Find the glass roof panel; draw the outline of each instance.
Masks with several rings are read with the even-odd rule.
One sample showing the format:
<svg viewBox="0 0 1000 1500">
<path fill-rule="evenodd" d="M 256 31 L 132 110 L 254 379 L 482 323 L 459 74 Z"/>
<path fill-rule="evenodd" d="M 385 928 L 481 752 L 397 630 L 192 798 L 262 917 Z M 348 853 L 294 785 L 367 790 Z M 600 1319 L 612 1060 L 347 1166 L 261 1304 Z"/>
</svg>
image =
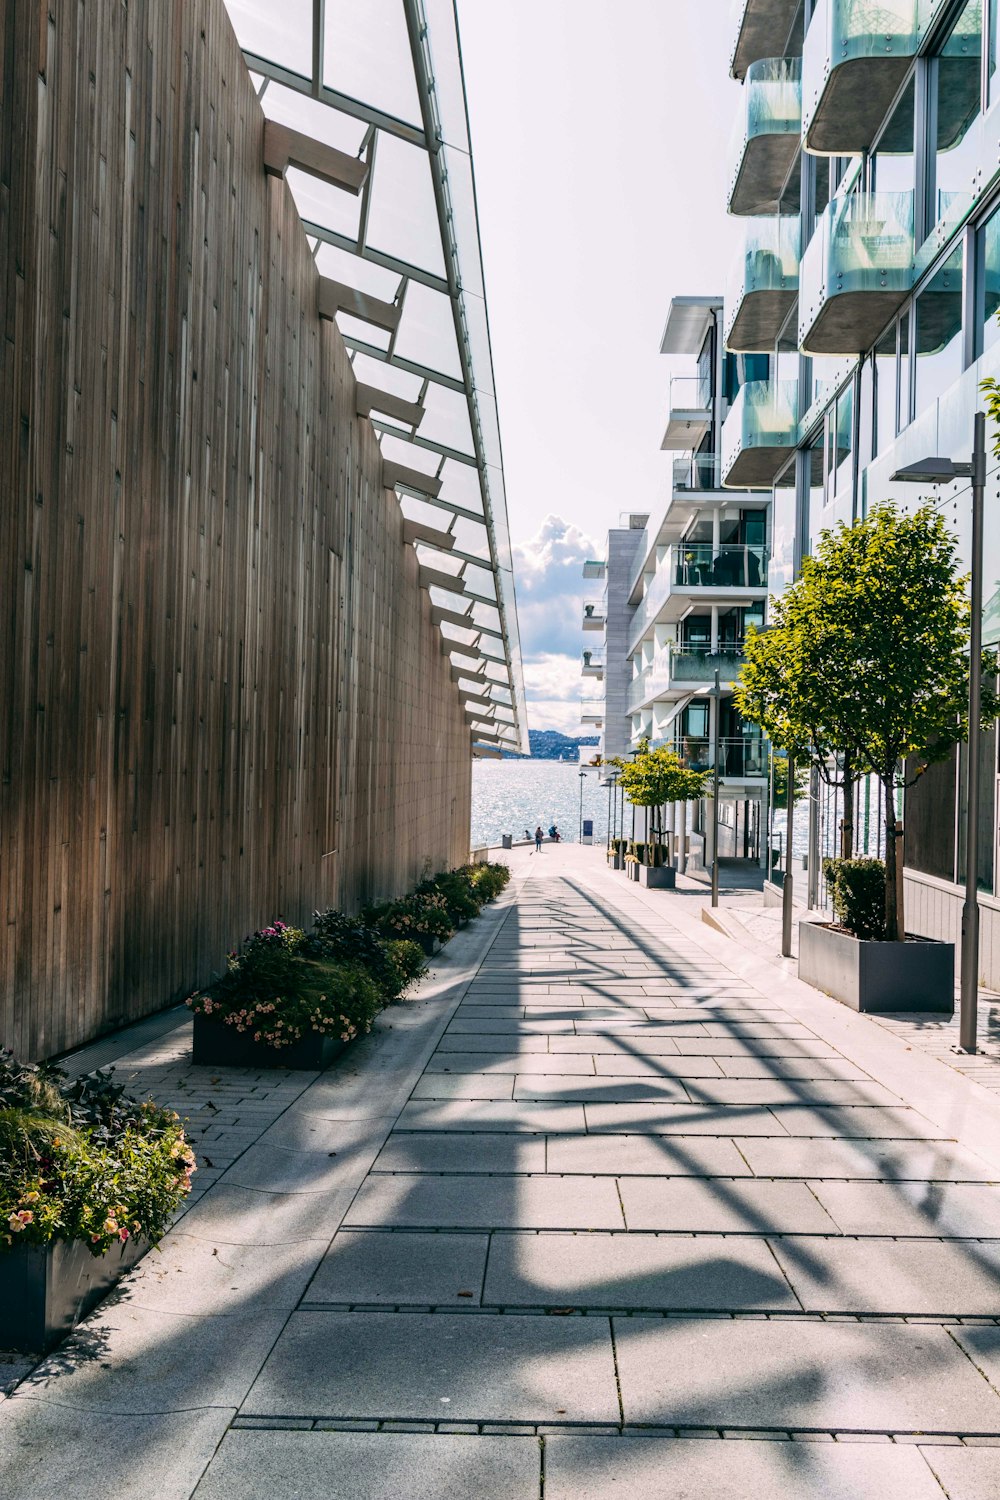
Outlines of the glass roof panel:
<svg viewBox="0 0 1000 1500">
<path fill-rule="evenodd" d="M 399 290 L 401 279 L 398 273 L 384 269 L 350 252 L 320 241 L 315 257 L 317 265 L 322 275 L 355 287 L 386 302 L 394 301 Z"/>
<path fill-rule="evenodd" d="M 266 117 L 353 156 L 360 155 L 368 128 L 365 122 L 335 109 L 295 89 L 270 80 L 266 86 L 262 102 Z"/>
<path fill-rule="evenodd" d="M 326 86 L 417 126 L 421 125 L 421 108 L 415 78 L 404 7 L 400 0 L 326 0 L 323 82 Z"/>
<path fill-rule="evenodd" d="M 359 232 L 362 198 L 325 182 L 312 175 L 294 168 L 289 168 L 286 177 L 301 218 L 357 241 Z"/>
<path fill-rule="evenodd" d="M 315 226 L 317 271 L 383 301 L 404 300 L 395 335 L 343 311 L 336 315 L 359 380 L 425 406 L 424 420 L 409 442 L 397 436 L 404 419 L 375 416 L 384 455 L 426 474 L 441 474 L 440 500 L 416 513 L 434 515 L 438 529 L 453 528 L 457 551 L 490 560 L 490 569 L 466 565 L 468 576 L 487 580 L 475 591 L 500 600 L 485 613 L 507 632 L 504 642 L 485 636 L 475 651 L 497 659 L 490 675 L 511 682 L 521 748 L 528 747 L 501 452 L 455 0 L 263 0 L 225 0 L 240 41 L 262 82 L 261 103 L 266 116 L 355 157 L 367 151 L 372 171 L 358 196 L 340 190 L 294 168 L 286 176 L 305 224 Z M 469 455 L 482 467 L 443 457 L 427 444 Z M 428 562 L 439 568 L 449 555 L 424 549 Z M 483 518 L 482 523 L 455 516 L 449 505 Z M 440 601 L 454 608 L 459 597 L 451 592 Z"/>
<path fill-rule="evenodd" d="M 413 281 L 408 287 L 395 345 L 395 352 L 400 356 L 420 363 L 442 373 L 461 379 L 462 371 L 456 339 L 451 301 L 446 295 Z"/>
<path fill-rule="evenodd" d="M 375 156 L 367 236 L 367 243 L 408 263 L 439 276 L 444 276 L 444 260 L 432 179 L 427 154 L 424 150 L 381 131 Z"/>
<path fill-rule="evenodd" d="M 286 0 L 278 7 L 270 0 L 226 0 L 227 9 L 241 46 L 246 51 L 258 55 L 306 77 L 312 74 L 312 32 L 313 10 L 312 0 Z"/>
<path fill-rule="evenodd" d="M 475 456 L 467 399 L 464 395 L 439 385 L 432 385 L 428 387 L 424 403 L 426 411 L 419 430 L 421 438 L 432 440 L 459 452 Z"/>
</svg>

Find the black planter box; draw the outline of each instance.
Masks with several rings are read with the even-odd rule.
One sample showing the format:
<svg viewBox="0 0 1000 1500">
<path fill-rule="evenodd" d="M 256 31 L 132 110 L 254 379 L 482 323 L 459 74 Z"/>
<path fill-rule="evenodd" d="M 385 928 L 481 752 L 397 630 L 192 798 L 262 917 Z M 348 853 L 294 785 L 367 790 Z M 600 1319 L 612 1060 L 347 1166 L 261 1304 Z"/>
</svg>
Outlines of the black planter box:
<svg viewBox="0 0 1000 1500">
<path fill-rule="evenodd" d="M 799 925 L 798 977 L 857 1011 L 877 1013 L 907 1012 L 952 1015 L 954 1011 L 955 953 L 954 944 L 910 937 L 903 943 L 861 940 L 827 925 L 801 921 Z"/>
<path fill-rule="evenodd" d="M 610 860 L 613 870 L 618 871 L 622 869 L 624 865 L 624 856 L 621 852 L 615 851 L 611 856 Z"/>
<path fill-rule="evenodd" d="M 196 1012 L 194 1016 L 193 1061 L 195 1065 L 264 1068 L 281 1067 L 314 1071 L 324 1070 L 348 1045 L 338 1037 L 324 1036 L 311 1031 L 291 1046 L 278 1048 L 264 1042 L 256 1042 L 251 1032 L 238 1032 L 234 1026 Z"/>
<path fill-rule="evenodd" d="M 122 1275 L 144 1255 L 148 1247 L 145 1241 L 128 1239 L 124 1244 L 110 1249 L 105 1255 L 96 1257 L 80 1242 L 57 1241 L 45 1246 L 19 1244 L 0 1254 L 0 1348 L 42 1354 L 58 1342 L 104 1297 Z"/>
<path fill-rule="evenodd" d="M 676 872 L 672 866 L 665 865 L 653 866 L 640 865 L 637 867 L 638 873 L 638 880 L 641 885 L 651 889 L 674 889 L 676 885 Z"/>
</svg>

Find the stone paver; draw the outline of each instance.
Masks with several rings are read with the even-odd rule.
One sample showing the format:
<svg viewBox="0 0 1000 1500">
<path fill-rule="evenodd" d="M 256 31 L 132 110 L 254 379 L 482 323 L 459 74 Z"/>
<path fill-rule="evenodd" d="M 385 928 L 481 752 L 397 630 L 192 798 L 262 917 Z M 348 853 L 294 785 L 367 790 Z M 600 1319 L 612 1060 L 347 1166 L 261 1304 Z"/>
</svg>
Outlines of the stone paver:
<svg viewBox="0 0 1000 1500">
<path fill-rule="evenodd" d="M 326 1075 L 267 1075 L 191 1069 L 185 1029 L 144 1033 L 127 1061 L 133 1084 L 173 1103 L 192 1120 L 205 1170 L 197 1200 L 164 1243 L 69 1343 L 0 1403 L 4 1500 L 105 1493 L 108 1473 L 128 1472 L 131 1488 L 179 1500 L 497 1497 L 550 1500 L 761 1494 L 808 1500 L 980 1500 L 1000 1494 L 1000 1108 L 992 1096 L 876 1021 L 852 1015 L 702 925 L 688 895 L 644 892 L 606 870 L 599 851 L 568 847 L 514 855 L 515 883 L 499 904 L 447 949 L 437 976 Z M 167 1458 L 164 1435 L 178 1420 L 184 1430 Z"/>
</svg>

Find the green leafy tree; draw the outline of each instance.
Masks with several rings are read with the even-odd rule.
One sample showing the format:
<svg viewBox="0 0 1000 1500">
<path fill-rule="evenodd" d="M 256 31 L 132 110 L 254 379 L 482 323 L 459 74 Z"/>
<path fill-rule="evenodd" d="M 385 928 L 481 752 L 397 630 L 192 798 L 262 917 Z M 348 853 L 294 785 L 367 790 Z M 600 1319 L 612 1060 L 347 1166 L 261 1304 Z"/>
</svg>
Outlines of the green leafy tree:
<svg viewBox="0 0 1000 1500">
<path fill-rule="evenodd" d="M 896 894 L 896 793 L 968 736 L 968 643 L 970 616 L 966 577 L 957 573 L 956 540 L 933 508 L 927 505 L 906 516 L 883 504 L 864 521 L 823 533 L 813 556 L 805 558 L 799 580 L 772 604 L 772 625 L 767 632 L 750 632 L 736 699 L 740 712 L 797 760 L 807 760 L 827 776 L 831 760 L 848 765 L 850 778 L 871 772 L 884 789 L 886 845 L 885 911 L 887 940 L 899 940 Z M 995 652 L 983 652 L 983 724 L 991 724 L 1000 711 L 995 685 L 998 664 Z"/>
<path fill-rule="evenodd" d="M 662 816 L 666 803 L 694 800 L 708 794 L 710 773 L 691 770 L 675 752 L 665 747 L 650 749 L 648 740 L 642 739 L 634 759 L 615 758 L 605 762 L 616 768 L 626 798 L 632 805 L 653 810 L 653 864 L 660 864 L 663 839 Z"/>
</svg>

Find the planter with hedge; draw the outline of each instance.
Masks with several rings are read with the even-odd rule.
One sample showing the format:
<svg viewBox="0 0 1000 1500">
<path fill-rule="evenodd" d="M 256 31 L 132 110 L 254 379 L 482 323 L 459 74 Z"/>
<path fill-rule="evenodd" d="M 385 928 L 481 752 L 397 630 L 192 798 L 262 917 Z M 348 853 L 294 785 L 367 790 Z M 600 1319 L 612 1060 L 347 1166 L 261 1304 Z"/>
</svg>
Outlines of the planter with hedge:
<svg viewBox="0 0 1000 1500">
<path fill-rule="evenodd" d="M 109 1071 L 70 1081 L 57 1067 L 21 1064 L 7 1051 L 0 1052 L 0 1347 L 41 1353 L 58 1341 L 102 1298 L 119 1277 L 161 1238 L 189 1189 L 195 1160 L 176 1113 L 128 1097 Z"/>
<path fill-rule="evenodd" d="M 951 1015 L 954 1009 L 955 960 L 953 944 L 908 936 L 904 941 L 885 941 L 885 866 L 879 859 L 859 858 L 824 861 L 824 871 L 836 920 L 835 924 L 799 923 L 799 978 L 860 1012 L 915 1012 Z"/>
</svg>

